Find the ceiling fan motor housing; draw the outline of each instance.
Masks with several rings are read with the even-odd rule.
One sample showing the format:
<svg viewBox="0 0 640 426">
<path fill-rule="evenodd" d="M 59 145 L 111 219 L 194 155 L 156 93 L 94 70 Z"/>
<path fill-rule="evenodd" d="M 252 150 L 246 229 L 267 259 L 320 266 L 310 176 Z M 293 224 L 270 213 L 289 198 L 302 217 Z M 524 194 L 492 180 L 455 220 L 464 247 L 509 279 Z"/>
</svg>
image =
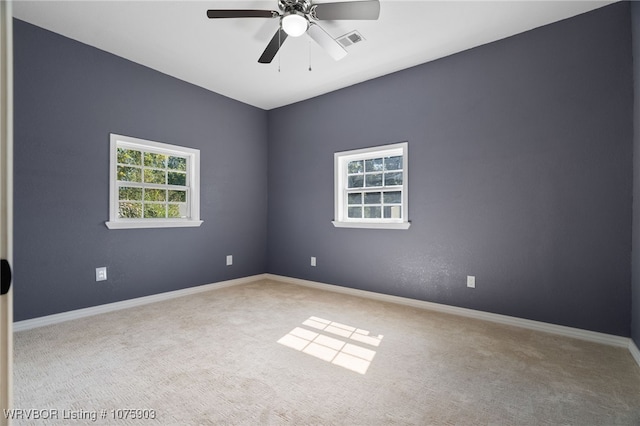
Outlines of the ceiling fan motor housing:
<svg viewBox="0 0 640 426">
<path fill-rule="evenodd" d="M 310 13 L 311 7 L 311 0 L 278 0 L 278 6 L 284 13 L 289 12 L 298 12 L 306 15 L 306 14 Z"/>
</svg>

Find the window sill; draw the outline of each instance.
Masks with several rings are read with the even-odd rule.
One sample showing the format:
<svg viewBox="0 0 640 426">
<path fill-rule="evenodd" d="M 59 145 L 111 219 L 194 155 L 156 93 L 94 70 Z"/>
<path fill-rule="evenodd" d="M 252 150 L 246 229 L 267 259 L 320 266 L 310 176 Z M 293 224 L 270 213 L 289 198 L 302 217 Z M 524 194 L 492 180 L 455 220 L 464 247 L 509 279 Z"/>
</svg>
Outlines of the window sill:
<svg viewBox="0 0 640 426">
<path fill-rule="evenodd" d="M 109 229 L 132 229 L 155 228 L 193 227 L 198 227 L 204 222 L 201 220 L 170 220 L 154 221 L 148 220 L 150 221 L 106 221 L 105 224 Z"/>
<path fill-rule="evenodd" d="M 378 229 L 396 229 L 405 230 L 409 228 L 411 224 L 410 222 L 389 223 L 371 222 L 348 222 L 332 221 L 333 227 L 344 228 L 355 228 Z"/>
</svg>

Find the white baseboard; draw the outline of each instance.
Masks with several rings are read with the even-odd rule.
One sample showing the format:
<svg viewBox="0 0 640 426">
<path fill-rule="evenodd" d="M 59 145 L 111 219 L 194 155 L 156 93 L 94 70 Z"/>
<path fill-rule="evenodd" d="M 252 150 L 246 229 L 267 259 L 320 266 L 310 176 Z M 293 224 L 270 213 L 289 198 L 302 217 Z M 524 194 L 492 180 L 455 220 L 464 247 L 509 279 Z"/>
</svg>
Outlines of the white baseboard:
<svg viewBox="0 0 640 426">
<path fill-rule="evenodd" d="M 350 295 L 424 309 L 477 319 L 539 331 L 619 347 L 629 348 L 631 339 L 624 337 L 553 324 L 519 318 L 430 302 L 355 289 L 294 278 L 270 274 L 265 274 L 267 279 Z"/>
<path fill-rule="evenodd" d="M 71 320 L 167 300 L 207 291 L 245 284 L 265 279 L 376 300 L 440 312 L 514 326 L 612 346 L 627 348 L 640 367 L 640 351 L 631 338 L 624 337 L 580 329 L 503 315 L 395 296 L 306 280 L 271 274 L 260 274 L 252 276 L 209 284 L 168 292 L 102 305 L 41 317 L 15 322 L 13 326 L 13 331 L 18 332 Z"/>
<path fill-rule="evenodd" d="M 264 279 L 264 274 L 197 286 L 174 291 L 167 292 L 106 304 L 31 319 L 22 321 L 14 322 L 13 327 L 13 332 L 18 332 L 71 320 L 143 305 L 167 300 L 207 291 L 229 287 L 248 283 Z"/>
</svg>

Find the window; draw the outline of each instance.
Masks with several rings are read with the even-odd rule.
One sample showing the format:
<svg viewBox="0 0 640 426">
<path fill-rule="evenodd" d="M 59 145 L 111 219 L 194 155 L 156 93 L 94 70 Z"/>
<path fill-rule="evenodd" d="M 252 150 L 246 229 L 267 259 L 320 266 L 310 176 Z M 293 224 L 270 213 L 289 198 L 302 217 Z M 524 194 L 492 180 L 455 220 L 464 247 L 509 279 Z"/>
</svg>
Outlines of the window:
<svg viewBox="0 0 640 426">
<path fill-rule="evenodd" d="M 199 150 L 118 135 L 110 134 L 110 214 L 106 226 L 111 229 L 126 228 L 147 228 L 200 226 L 202 222 L 199 217 Z"/>
<path fill-rule="evenodd" d="M 332 223 L 337 227 L 349 227 L 395 229 L 407 229 L 410 225 L 408 218 L 408 179 L 407 142 L 396 144 L 335 153 L 335 219 Z"/>
</svg>

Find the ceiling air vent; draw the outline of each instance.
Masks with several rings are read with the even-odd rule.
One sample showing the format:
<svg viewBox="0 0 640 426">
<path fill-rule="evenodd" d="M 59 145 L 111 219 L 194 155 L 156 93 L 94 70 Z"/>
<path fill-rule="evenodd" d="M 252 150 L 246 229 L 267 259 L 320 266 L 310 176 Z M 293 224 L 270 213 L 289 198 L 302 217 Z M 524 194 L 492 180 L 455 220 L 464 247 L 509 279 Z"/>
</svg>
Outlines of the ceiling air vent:
<svg viewBox="0 0 640 426">
<path fill-rule="evenodd" d="M 364 41 L 364 39 L 361 34 L 357 31 L 355 31 L 355 30 L 351 32 L 338 38 L 337 40 L 344 48 L 349 47 L 353 45 L 354 44 Z"/>
</svg>

